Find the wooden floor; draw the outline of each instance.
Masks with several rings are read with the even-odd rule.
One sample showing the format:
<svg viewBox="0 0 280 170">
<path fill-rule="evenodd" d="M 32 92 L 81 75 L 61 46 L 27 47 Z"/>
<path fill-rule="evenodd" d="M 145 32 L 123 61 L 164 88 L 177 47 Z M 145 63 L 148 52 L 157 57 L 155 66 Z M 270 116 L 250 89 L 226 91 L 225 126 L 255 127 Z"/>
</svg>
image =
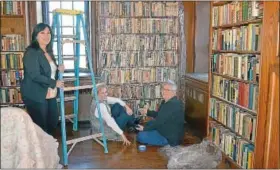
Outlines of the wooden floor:
<svg viewBox="0 0 280 170">
<path fill-rule="evenodd" d="M 159 147 L 147 146 L 147 150 L 144 152 L 139 152 L 137 148 L 138 144 L 135 139 L 135 134 L 131 133 L 127 135 L 132 143 L 132 145 L 128 146 L 123 146 L 121 142 L 112 142 L 108 141 L 108 147 L 109 153 L 105 154 L 102 146 L 96 142 L 91 140 L 78 143 L 72 151 L 68 159 L 68 166 L 64 168 L 73 169 L 97 168 L 99 169 L 108 168 L 112 169 L 139 168 L 159 169 L 167 168 L 167 161 L 158 151 Z M 89 125 L 80 125 L 79 132 L 72 132 L 71 124 L 67 126 L 67 140 L 80 136 L 85 136 L 89 134 Z M 186 146 L 194 143 L 198 143 L 201 141 L 197 138 L 189 135 L 186 135 L 184 143 Z M 61 145 L 60 129 L 58 128 L 56 133 L 56 137 Z M 59 148 L 59 153 L 62 160 L 61 148 Z M 221 165 L 219 168 L 227 168 Z"/>
</svg>

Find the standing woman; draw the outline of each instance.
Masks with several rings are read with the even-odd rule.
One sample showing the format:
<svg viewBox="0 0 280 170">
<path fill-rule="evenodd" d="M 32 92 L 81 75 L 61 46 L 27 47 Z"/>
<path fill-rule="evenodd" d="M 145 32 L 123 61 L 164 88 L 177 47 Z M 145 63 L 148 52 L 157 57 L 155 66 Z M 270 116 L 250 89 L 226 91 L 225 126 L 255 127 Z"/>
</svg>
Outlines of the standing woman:
<svg viewBox="0 0 280 170">
<path fill-rule="evenodd" d="M 57 88 L 63 88 L 64 84 L 63 81 L 57 80 L 58 76 L 58 71 L 62 72 L 65 70 L 63 65 L 57 66 L 53 53 L 52 46 L 52 31 L 49 25 L 42 23 L 38 23 L 35 27 L 32 34 L 32 40 L 31 44 L 27 48 L 23 57 L 24 73 L 24 78 L 21 84 L 21 89 L 22 97 L 23 101 L 26 106 L 27 110 L 33 121 L 35 123 L 39 126 L 46 132 L 51 135 L 52 135 L 58 123 L 59 116 L 56 98 L 57 94 Z"/>
</svg>

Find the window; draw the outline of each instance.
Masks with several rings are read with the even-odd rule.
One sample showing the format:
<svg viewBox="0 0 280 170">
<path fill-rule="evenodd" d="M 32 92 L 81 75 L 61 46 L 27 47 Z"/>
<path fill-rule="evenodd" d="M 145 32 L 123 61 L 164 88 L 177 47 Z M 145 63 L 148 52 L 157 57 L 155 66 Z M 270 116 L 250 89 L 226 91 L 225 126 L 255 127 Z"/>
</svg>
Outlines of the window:
<svg viewBox="0 0 280 170">
<path fill-rule="evenodd" d="M 83 17 L 88 17 L 88 10 L 86 10 L 88 6 L 88 2 L 80 1 L 45 1 L 45 3 L 43 3 L 43 21 L 48 24 L 52 26 L 53 15 L 52 11 L 55 9 L 59 8 L 75 10 L 79 10 L 86 11 L 84 15 L 87 15 Z M 74 70 L 74 62 L 73 58 L 75 53 L 75 44 L 69 43 L 62 45 L 62 55 L 64 58 L 65 72 Z M 76 24 L 76 18 L 73 16 L 69 16 L 65 15 L 61 17 L 61 22 L 60 24 L 62 28 L 62 35 L 75 35 L 76 33 L 75 22 Z M 88 67 L 87 60 L 85 52 L 85 46 L 81 44 L 80 47 L 80 68 L 81 72 L 84 71 L 88 71 Z M 54 54 L 57 58 L 57 42 L 54 42 L 53 46 Z M 81 39 L 84 39 L 84 37 L 82 29 L 82 24 L 81 26 Z M 87 23 L 87 19 L 85 19 L 86 25 L 90 25 L 88 24 Z"/>
</svg>

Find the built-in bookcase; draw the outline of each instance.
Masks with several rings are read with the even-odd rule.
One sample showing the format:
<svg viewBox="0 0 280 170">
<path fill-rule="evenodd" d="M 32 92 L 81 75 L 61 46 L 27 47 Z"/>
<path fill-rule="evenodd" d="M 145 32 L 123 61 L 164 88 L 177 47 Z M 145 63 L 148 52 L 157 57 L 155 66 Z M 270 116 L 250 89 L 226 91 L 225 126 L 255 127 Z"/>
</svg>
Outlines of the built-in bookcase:
<svg viewBox="0 0 280 170">
<path fill-rule="evenodd" d="M 216 144 L 222 151 L 225 157 L 235 164 L 238 168 L 253 168 L 253 162 L 255 146 L 257 123 L 258 116 L 259 98 L 260 67 L 261 63 L 260 59 L 262 54 L 261 50 L 261 46 L 263 23 L 263 2 L 257 1 L 236 1 L 234 2 L 228 1 L 226 2 L 213 2 L 211 6 L 212 13 L 211 20 L 211 30 L 210 51 L 211 65 L 209 75 L 210 79 L 209 83 L 210 87 L 209 112 L 209 134 L 210 140 Z"/>
<path fill-rule="evenodd" d="M 1 76 L 1 81 L 0 100 L 1 106 L 18 105 L 16 106 L 23 105 L 21 97 L 20 88 L 20 83 L 23 78 L 23 64 L 22 60 L 24 52 L 26 45 L 26 29 L 25 10 L 25 1 L 1 1 L 1 17 L 0 15 L 1 23 L 1 62 L 0 66 Z"/>
<path fill-rule="evenodd" d="M 109 87 L 109 95 L 122 98 L 135 110 L 144 105 L 147 101 L 150 105 L 150 109 L 155 110 L 158 108 L 162 99 L 161 92 L 161 83 L 170 79 L 178 83 L 179 55 L 179 51 L 180 47 L 179 42 L 179 2 L 149 2 L 145 1 L 107 2 L 97 2 L 98 34 L 98 72 Z"/>
</svg>

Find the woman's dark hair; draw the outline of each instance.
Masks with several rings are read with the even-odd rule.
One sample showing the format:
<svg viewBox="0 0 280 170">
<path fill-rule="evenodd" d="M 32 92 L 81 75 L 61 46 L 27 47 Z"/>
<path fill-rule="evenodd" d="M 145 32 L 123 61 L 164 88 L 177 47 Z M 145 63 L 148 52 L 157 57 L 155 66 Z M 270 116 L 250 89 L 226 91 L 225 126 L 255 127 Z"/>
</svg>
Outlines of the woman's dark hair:
<svg viewBox="0 0 280 170">
<path fill-rule="evenodd" d="M 37 37 L 38 33 L 42 31 L 46 28 L 48 28 L 50 32 L 51 36 L 51 38 L 50 42 L 46 47 L 47 52 L 49 52 L 53 53 L 52 45 L 53 43 L 53 35 L 51 27 L 47 24 L 43 23 L 40 23 L 36 25 L 33 30 L 32 34 L 32 38 L 31 43 L 28 48 L 40 49 L 39 42 L 38 44 Z"/>
</svg>

